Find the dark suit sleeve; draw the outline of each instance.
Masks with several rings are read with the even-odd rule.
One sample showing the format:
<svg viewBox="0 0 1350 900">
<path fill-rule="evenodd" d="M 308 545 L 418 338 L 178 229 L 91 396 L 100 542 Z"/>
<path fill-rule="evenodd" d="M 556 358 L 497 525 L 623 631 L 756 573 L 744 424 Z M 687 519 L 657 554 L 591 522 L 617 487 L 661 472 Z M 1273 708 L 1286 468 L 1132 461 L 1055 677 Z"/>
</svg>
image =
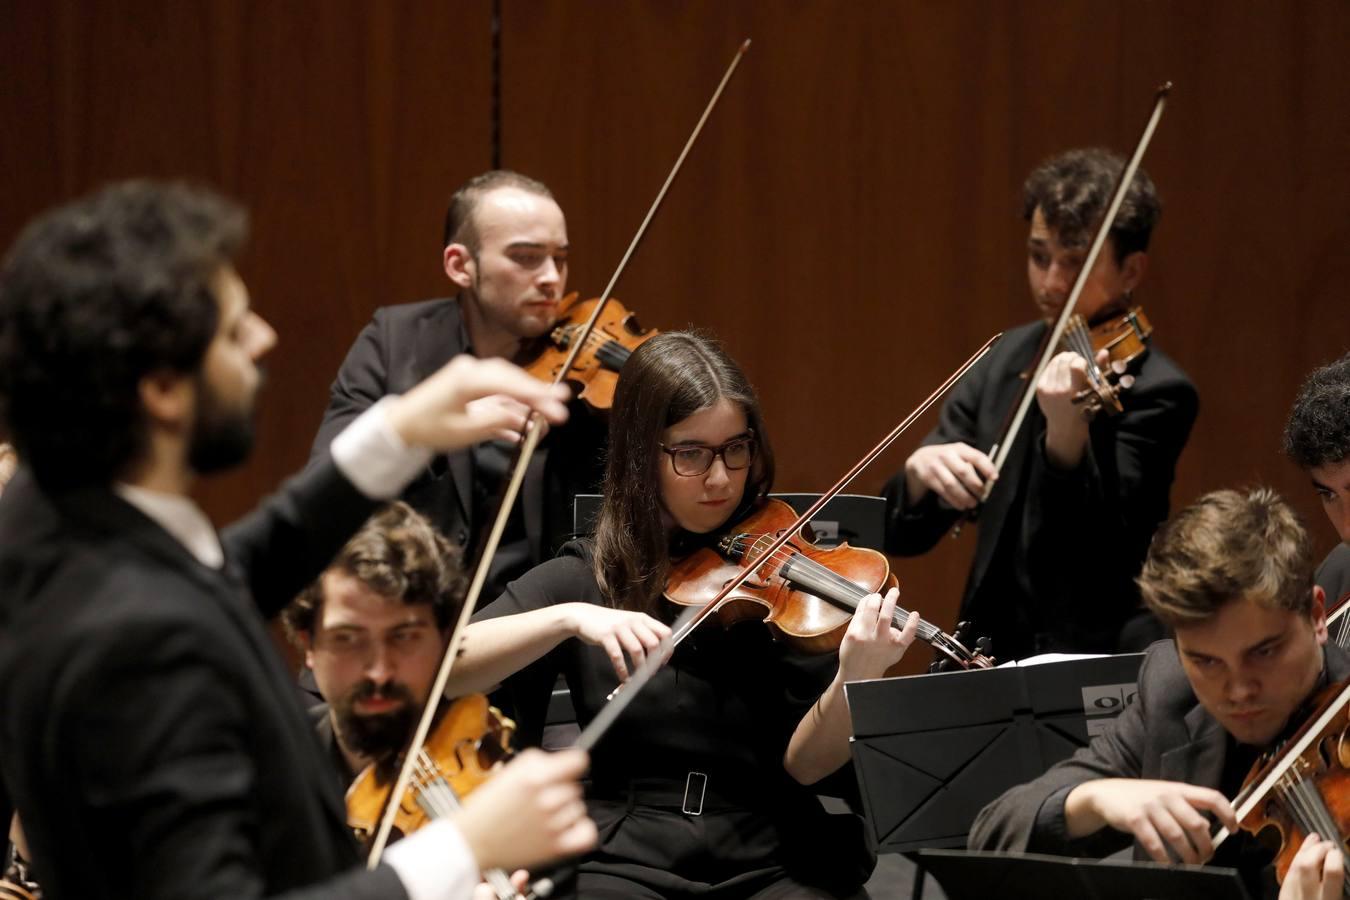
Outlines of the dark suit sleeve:
<svg viewBox="0 0 1350 900">
<path fill-rule="evenodd" d="M 1350 598 L 1350 545 L 1342 544 L 1337 545 L 1320 564 L 1315 575 L 1315 581 L 1318 586 L 1322 587 L 1326 595 L 1326 606 L 1328 614 L 1332 613 L 1342 599 Z"/>
<path fill-rule="evenodd" d="M 74 750 L 78 762 L 70 771 L 101 833 L 122 835 L 116 846 L 104 848 L 114 859 L 97 861 L 104 871 L 120 873 L 121 893 L 146 900 L 243 900 L 264 896 L 256 843 L 265 823 L 257 822 L 250 796 L 257 786 L 246 705 L 231 687 L 227 666 L 213 664 L 204 648 L 212 646 L 199 629 L 130 627 L 87 673 L 57 714 L 63 718 L 57 740 Z M 386 865 L 370 873 L 357 868 L 328 882 L 276 895 L 288 900 L 394 898 L 407 896 L 396 874 Z"/>
<path fill-rule="evenodd" d="M 322 572 L 349 538 L 373 512 L 377 504 L 360 493 L 337 468 L 330 455 L 314 460 L 305 471 L 289 480 L 278 493 L 268 498 L 252 513 L 221 532 L 230 564 L 237 565 L 264 617 L 275 615 Z"/>
<path fill-rule="evenodd" d="M 1133 836 L 1106 828 L 1077 841 L 1067 836 L 1063 804 L 1073 788 L 1085 782 L 1105 778 L 1141 778 L 1147 738 L 1146 726 L 1150 656 L 1146 658 L 1139 675 L 1137 697 L 1109 727 L 1071 757 L 1057 764 L 1037 779 L 1009 790 L 979 812 L 968 839 L 970 849 L 1101 857 L 1130 845 Z"/>
<path fill-rule="evenodd" d="M 1112 419 L 1100 417 L 1093 423 L 1089 445 L 1079 466 L 1071 470 L 1056 469 L 1045 456 L 1043 421 L 1036 437 L 1037 464 L 1031 466 L 1021 535 L 1030 573 L 1034 573 L 1036 591 L 1045 596 L 1072 598 L 1092 597 L 1100 607 L 1091 616 L 1115 627 L 1138 606 L 1133 582 L 1156 527 L 1165 519 L 1176 465 L 1197 414 L 1198 398 L 1193 385 L 1178 377 L 1125 397 L 1126 412 Z M 1095 570 L 1091 583 L 1070 583 L 1084 567 L 1065 566 L 1065 559 L 1091 560 Z"/>
<path fill-rule="evenodd" d="M 941 501 L 935 493 L 927 491 L 914 506 L 908 506 L 906 498 L 906 475 L 903 467 L 883 488 L 887 509 L 886 532 L 886 552 L 902 556 L 915 556 L 929 551 L 959 518 L 960 513 Z M 923 439 L 921 446 L 959 442 L 974 446 L 977 440 L 977 416 L 984 383 L 991 376 L 990 360 L 986 359 L 954 388 L 941 409 L 939 425 Z"/>
<path fill-rule="evenodd" d="M 327 453 L 333 439 L 354 419 L 390 391 L 389 382 L 390 367 L 386 355 L 387 342 L 381 337 L 385 326 L 378 314 L 362 331 L 350 349 L 330 389 L 329 403 L 311 449 L 311 462 Z"/>
</svg>

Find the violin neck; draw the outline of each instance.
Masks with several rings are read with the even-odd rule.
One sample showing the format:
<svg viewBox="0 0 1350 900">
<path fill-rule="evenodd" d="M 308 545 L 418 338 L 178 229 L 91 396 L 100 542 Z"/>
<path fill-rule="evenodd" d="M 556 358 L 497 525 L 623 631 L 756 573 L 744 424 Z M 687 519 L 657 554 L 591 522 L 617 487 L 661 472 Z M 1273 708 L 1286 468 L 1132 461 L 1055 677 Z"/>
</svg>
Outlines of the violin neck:
<svg viewBox="0 0 1350 900">
<path fill-rule="evenodd" d="M 849 612 L 855 612 L 861 601 L 872 592 L 800 553 L 793 551 L 779 569 L 781 576 L 794 585 Z M 959 642 L 928 621 L 920 618 L 917 636 L 963 666 L 969 662 L 971 655 Z M 892 615 L 892 625 L 898 629 L 903 628 L 911 612 L 897 604 Z"/>
</svg>

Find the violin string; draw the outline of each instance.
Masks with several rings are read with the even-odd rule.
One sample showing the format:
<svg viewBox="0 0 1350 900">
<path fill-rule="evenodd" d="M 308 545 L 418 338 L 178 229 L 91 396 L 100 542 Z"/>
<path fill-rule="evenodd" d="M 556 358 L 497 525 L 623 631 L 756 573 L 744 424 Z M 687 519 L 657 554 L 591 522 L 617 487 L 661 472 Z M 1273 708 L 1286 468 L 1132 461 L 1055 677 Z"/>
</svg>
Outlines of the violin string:
<svg viewBox="0 0 1350 900">
<path fill-rule="evenodd" d="M 427 751 L 423 748 L 417 753 L 416 768 L 418 775 L 425 779 L 426 783 L 420 786 L 419 803 L 424 803 L 430 819 L 445 818 L 462 808 L 458 796 Z M 505 872 L 500 869 L 483 870 L 483 877 L 493 889 L 499 900 L 509 900 L 520 897 Z"/>
<path fill-rule="evenodd" d="M 790 550 L 784 547 L 775 552 L 768 561 L 777 563 L 780 569 L 789 562 L 800 566 L 837 586 L 843 595 L 837 599 L 849 601 L 855 604 L 871 592 L 818 562 L 809 558 L 795 549 Z M 939 637 L 946 638 L 945 632 L 920 617 L 919 636 L 928 643 Z M 898 627 L 902 627 L 909 611 L 898 605 L 891 621 Z M 765 562 L 765 558 L 757 558 L 753 561 L 756 566 L 761 565 Z M 756 537 L 755 544 L 759 541 L 764 536 Z M 736 539 L 752 536 L 747 534 Z M 746 548 L 739 548 L 743 554 Z"/>
<path fill-rule="evenodd" d="M 1305 834 L 1316 833 L 1324 839 L 1330 840 L 1339 835 L 1339 829 L 1334 820 L 1315 784 L 1292 770 L 1283 775 L 1277 790 L 1288 806 L 1294 820 L 1303 830 Z"/>
<path fill-rule="evenodd" d="M 790 563 L 816 575 L 823 581 L 830 581 L 840 592 L 841 596 L 835 599 L 853 604 L 856 610 L 856 603 L 872 592 L 794 549 L 789 550 L 785 547 L 775 552 L 770 561 L 778 563 L 780 569 Z M 897 605 L 892 621 L 899 625 L 903 625 L 903 621 L 908 615 L 909 611 Z M 925 632 L 925 624 L 933 632 L 938 632 L 937 628 L 921 619 L 920 631 Z M 755 565 L 763 564 L 764 558 L 756 558 Z"/>
<path fill-rule="evenodd" d="M 1066 340 L 1074 351 L 1087 361 L 1087 373 L 1089 380 L 1099 387 L 1103 384 L 1103 376 L 1095 360 L 1095 355 L 1085 322 L 1081 316 L 1074 316 L 1066 334 Z"/>
</svg>

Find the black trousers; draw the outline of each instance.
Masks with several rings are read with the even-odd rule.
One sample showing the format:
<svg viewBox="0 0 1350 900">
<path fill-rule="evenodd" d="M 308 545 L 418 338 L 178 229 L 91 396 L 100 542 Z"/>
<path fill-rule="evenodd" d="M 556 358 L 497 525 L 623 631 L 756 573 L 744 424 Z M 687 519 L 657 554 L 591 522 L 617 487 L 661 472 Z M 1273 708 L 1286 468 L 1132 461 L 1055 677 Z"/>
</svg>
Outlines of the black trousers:
<svg viewBox="0 0 1350 900">
<path fill-rule="evenodd" d="M 867 850 L 856 816 L 826 814 L 812 796 L 801 809 L 774 816 L 718 801 L 711 796 L 698 816 L 681 811 L 682 793 L 640 791 L 621 799 L 590 799 L 587 803 L 601 833 L 597 848 L 577 863 L 573 888 L 578 898 L 628 898 L 744 900 L 773 900 L 777 898 L 816 898 L 837 900 L 868 897 L 862 887 L 875 860 Z"/>
</svg>

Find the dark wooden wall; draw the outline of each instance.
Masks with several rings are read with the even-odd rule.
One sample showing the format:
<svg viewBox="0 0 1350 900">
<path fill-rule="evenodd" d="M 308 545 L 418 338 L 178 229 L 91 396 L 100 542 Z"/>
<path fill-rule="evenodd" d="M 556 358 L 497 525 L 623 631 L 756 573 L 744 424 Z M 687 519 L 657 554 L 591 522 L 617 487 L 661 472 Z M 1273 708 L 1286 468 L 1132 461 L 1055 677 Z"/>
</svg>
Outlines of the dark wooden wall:
<svg viewBox="0 0 1350 900">
<path fill-rule="evenodd" d="M 1177 89 L 1146 161 L 1166 204 L 1141 299 L 1163 345 L 1191 374 L 1202 392 L 1202 415 L 1181 464 L 1173 505 L 1220 486 L 1266 481 L 1284 491 L 1310 519 L 1321 552 L 1335 540 L 1304 478 L 1278 455 L 1280 428 L 1301 375 L 1350 348 L 1347 310 L 1350 247 L 1350 4 L 1323 2 L 902 2 L 606 2 L 501 0 L 501 162 L 548 181 L 566 210 L 574 249 L 571 286 L 589 295 L 600 291 L 736 47 L 747 36 L 755 42 L 615 294 L 662 329 L 694 324 L 718 332 L 760 388 L 779 452 L 782 489 L 821 490 L 991 333 L 1030 318 L 1018 208 L 1021 179 L 1041 158 L 1074 145 L 1132 146 L 1158 82 L 1171 78 Z M 439 263 L 440 218 L 450 189 L 491 164 L 491 0 L 292 0 L 288 2 L 0 1 L 0 123 L 0 243 L 7 244 L 32 214 L 111 179 L 137 175 L 192 177 L 217 186 L 253 209 L 254 241 L 241 265 L 257 306 L 279 329 L 257 456 L 247 469 L 202 487 L 203 503 L 221 520 L 240 513 L 304 459 L 332 376 L 350 342 L 375 306 L 445 294 Z M 969 536 L 899 566 L 909 603 L 950 625 L 973 541 Z M 874 492 L 920 438 L 927 422 L 859 482 Z"/>
</svg>

